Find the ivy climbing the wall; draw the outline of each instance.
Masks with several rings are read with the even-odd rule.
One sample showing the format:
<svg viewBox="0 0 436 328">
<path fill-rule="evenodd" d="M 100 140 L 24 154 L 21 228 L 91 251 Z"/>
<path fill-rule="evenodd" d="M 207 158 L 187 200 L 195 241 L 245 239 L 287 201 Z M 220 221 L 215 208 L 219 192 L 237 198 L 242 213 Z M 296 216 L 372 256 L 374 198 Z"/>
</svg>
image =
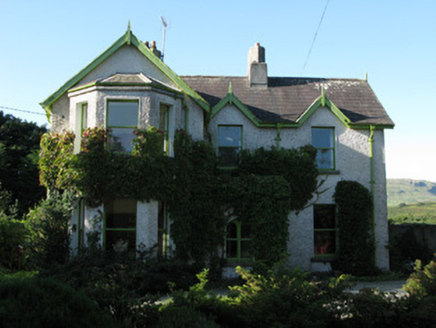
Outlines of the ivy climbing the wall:
<svg viewBox="0 0 436 328">
<path fill-rule="evenodd" d="M 372 221 L 372 202 L 369 190 L 356 181 L 341 181 L 337 184 L 334 196 L 338 209 L 339 248 L 335 265 L 341 271 L 355 275 L 365 275 L 374 273 L 375 264 L 374 263 L 374 250 L 373 237 L 371 233 Z"/>
<path fill-rule="evenodd" d="M 219 197 L 221 185 L 216 172 L 218 161 L 215 151 L 210 143 L 203 141 L 193 141 L 189 135 L 183 131 L 179 131 L 176 135 L 174 146 L 175 150 L 174 164 L 175 172 L 175 177 L 172 191 L 168 198 L 168 207 L 173 223 L 171 227 L 172 237 L 176 245 L 177 252 L 183 259 L 193 259 L 200 264 L 204 264 L 217 256 L 218 247 L 223 243 L 226 223 L 223 211 L 223 198 Z"/>
<path fill-rule="evenodd" d="M 194 141 L 185 131 L 177 131 L 174 142 L 175 157 L 168 157 L 163 152 L 163 134 L 157 129 L 136 130 L 132 153 L 116 153 L 107 149 L 106 141 L 108 131 L 103 128 L 88 128 L 82 135 L 81 153 L 72 155 L 74 135 L 70 133 L 65 135 L 48 134 L 42 139 L 41 181 L 47 188 L 72 189 L 89 204 L 94 207 L 119 197 L 133 198 L 140 201 L 158 200 L 164 202 L 171 216 L 171 235 L 176 246 L 176 255 L 185 260 L 192 260 L 201 265 L 214 263 L 222 257 L 227 223 L 234 218 L 250 224 L 252 233 L 251 238 L 252 254 L 257 262 L 270 265 L 287 256 L 288 226 L 288 215 L 290 211 L 303 209 L 316 189 L 318 172 L 315 162 L 316 150 L 309 145 L 298 149 L 258 149 L 252 152 L 246 151 L 242 153 L 240 166 L 231 172 L 218 169 L 219 160 L 211 143 L 204 141 Z"/>
</svg>

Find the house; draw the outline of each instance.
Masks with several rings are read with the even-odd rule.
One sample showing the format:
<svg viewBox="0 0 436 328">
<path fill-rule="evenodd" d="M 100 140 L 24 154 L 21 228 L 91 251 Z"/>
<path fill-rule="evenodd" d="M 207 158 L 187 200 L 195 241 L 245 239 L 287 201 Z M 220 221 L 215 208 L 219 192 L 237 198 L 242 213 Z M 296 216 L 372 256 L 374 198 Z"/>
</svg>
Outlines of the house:
<svg viewBox="0 0 436 328">
<path fill-rule="evenodd" d="M 174 155 L 173 143 L 176 129 L 185 129 L 196 140 L 203 140 L 208 133 L 217 152 L 221 155 L 223 168 L 233 166 L 237 154 L 243 149 L 279 147 L 290 148 L 311 144 L 318 149 L 317 161 L 320 180 L 324 180 L 325 190 L 314 203 L 298 213 L 289 213 L 289 263 L 313 271 L 330 270 L 329 262 L 324 255 L 333 255 L 339 246 L 336 242 L 337 230 L 333 197 L 336 184 L 342 180 L 355 180 L 371 191 L 374 207 L 372 232 L 375 236 L 376 264 L 380 269 L 389 269 L 384 136 L 384 129 L 392 129 L 394 125 L 366 80 L 313 78 L 268 77 L 265 49 L 257 43 L 248 52 L 248 75 L 241 77 L 219 76 L 179 76 L 163 63 L 155 44 L 143 43 L 132 32 L 129 27 L 125 34 L 96 59 L 68 81 L 42 103 L 50 120 L 54 131 L 71 130 L 79 136 L 86 127 L 103 126 L 111 129 L 110 141 L 116 151 L 130 152 L 133 129 L 154 126 L 166 132 L 165 151 L 169 157 Z M 91 231 L 99 232 L 103 247 L 152 247 L 158 243 L 161 252 L 171 244 L 171 215 L 159 201 L 141 202 L 130 199 L 116 199 L 112 203 L 95 207 L 79 206 L 72 218 L 72 246 L 86 245 Z M 226 256 L 237 260 L 244 251 L 242 242 L 249 240 L 239 222 L 229 222 L 226 245 L 235 245 L 233 250 L 228 249 Z M 79 151 L 80 137 L 76 140 L 75 151 Z"/>
</svg>

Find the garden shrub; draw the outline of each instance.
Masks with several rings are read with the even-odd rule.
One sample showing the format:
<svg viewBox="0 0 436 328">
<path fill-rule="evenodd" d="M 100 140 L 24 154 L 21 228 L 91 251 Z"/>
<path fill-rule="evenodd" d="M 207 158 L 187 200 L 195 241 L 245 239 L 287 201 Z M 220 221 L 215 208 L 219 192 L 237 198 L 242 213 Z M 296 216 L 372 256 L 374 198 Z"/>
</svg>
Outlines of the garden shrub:
<svg viewBox="0 0 436 328">
<path fill-rule="evenodd" d="M 237 297 L 241 306 L 246 327 L 327 327 L 336 325 L 336 319 L 332 317 L 326 305 L 341 295 L 346 285 L 346 277 L 334 278 L 323 281 L 309 281 L 307 272 L 296 270 L 290 270 L 283 267 L 277 267 L 278 269 L 272 270 L 265 276 L 254 274 L 240 268 L 236 269 L 246 282 L 243 286 L 236 286 L 231 289 L 238 292 Z"/>
<path fill-rule="evenodd" d="M 69 256 L 70 251 L 69 246 L 69 222 L 73 207 L 74 194 L 70 192 L 65 192 L 61 194 L 55 190 L 49 198 L 43 201 L 29 212 L 27 220 L 32 232 L 31 241 L 31 247 L 35 261 L 38 265 L 45 266 L 50 266 L 55 263 L 64 263 Z"/>
<path fill-rule="evenodd" d="M 190 307 L 168 307 L 163 310 L 160 314 L 158 323 L 156 328 L 173 328 L 177 327 L 184 328 L 219 328 L 220 326 L 210 319 L 209 319 L 202 313 Z"/>
<path fill-rule="evenodd" d="M 0 281 L 0 322 L 3 327 L 41 328 L 54 327 L 116 327 L 110 316 L 99 309 L 97 305 L 82 292 L 73 290 L 72 288 L 50 279 L 30 278 L 26 279 L 14 278 L 2 278 Z"/>
<path fill-rule="evenodd" d="M 2 212 L 0 212 L 0 265 L 9 269 L 21 269 L 25 263 L 29 232 L 24 222 L 13 219 Z"/>
<path fill-rule="evenodd" d="M 411 294 L 419 297 L 430 296 L 436 298 L 436 258 L 428 264 L 423 266 L 421 261 L 417 260 L 415 263 L 415 271 L 410 276 L 404 289 Z"/>
</svg>

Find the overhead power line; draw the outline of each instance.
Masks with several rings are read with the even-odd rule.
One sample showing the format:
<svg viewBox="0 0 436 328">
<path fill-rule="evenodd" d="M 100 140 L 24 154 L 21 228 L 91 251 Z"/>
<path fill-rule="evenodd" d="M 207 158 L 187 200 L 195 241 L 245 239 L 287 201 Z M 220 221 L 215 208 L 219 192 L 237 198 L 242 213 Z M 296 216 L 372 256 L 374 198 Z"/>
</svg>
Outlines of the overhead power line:
<svg viewBox="0 0 436 328">
<path fill-rule="evenodd" d="M 307 64 L 313 47 L 316 40 L 317 36 L 325 15 L 330 0 L 327 0 L 324 10 L 321 17 L 316 31 L 310 47 L 302 70 L 300 76 L 302 76 L 306 67 Z"/>
<path fill-rule="evenodd" d="M 5 109 L 15 111 L 21 112 L 28 113 L 32 114 L 45 116 L 45 114 L 31 111 L 19 109 L 3 106 L 0 106 L 1 109 Z"/>
</svg>

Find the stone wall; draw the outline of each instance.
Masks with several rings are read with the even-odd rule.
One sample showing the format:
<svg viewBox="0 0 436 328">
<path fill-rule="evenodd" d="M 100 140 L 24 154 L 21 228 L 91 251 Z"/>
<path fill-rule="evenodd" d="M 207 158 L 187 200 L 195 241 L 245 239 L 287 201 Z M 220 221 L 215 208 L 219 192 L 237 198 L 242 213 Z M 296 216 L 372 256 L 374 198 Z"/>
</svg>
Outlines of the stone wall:
<svg viewBox="0 0 436 328">
<path fill-rule="evenodd" d="M 392 241 L 399 239 L 401 240 L 401 236 L 411 231 L 412 232 L 416 242 L 421 246 L 427 247 L 432 253 L 436 253 L 436 225 L 420 224 L 405 224 L 401 225 L 389 225 L 389 239 Z"/>
</svg>

